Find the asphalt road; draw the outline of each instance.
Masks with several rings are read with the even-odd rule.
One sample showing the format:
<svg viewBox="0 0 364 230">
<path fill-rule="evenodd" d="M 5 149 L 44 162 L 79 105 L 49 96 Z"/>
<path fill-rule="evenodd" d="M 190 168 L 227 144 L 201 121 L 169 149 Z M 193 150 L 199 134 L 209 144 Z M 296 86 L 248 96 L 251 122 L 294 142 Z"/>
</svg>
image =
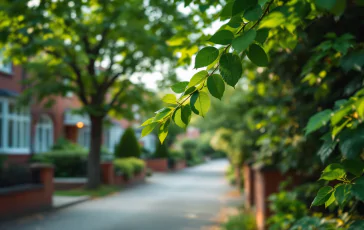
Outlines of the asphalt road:
<svg viewBox="0 0 364 230">
<path fill-rule="evenodd" d="M 46 214 L 40 214 L 20 219 L 7 223 L 6 226 L 0 226 L 0 229 L 9 230 L 199 230 L 214 224 L 216 220 L 215 218 L 221 208 L 229 202 L 227 195 L 232 189 L 225 180 L 223 175 L 224 171 L 227 166 L 227 161 L 223 160 L 217 160 L 196 167 L 173 173 L 165 174 L 156 174 L 149 178 L 146 184 L 138 185 L 137 187 L 129 188 L 117 194 L 104 198 L 93 200 Z"/>
</svg>

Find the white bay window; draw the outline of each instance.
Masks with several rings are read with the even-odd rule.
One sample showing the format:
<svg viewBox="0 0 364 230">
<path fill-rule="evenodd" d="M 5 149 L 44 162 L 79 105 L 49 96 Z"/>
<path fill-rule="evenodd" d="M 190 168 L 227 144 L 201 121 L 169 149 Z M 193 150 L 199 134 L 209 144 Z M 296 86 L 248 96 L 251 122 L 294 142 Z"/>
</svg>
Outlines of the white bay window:
<svg viewBox="0 0 364 230">
<path fill-rule="evenodd" d="M 4 153 L 13 154 L 25 154 L 30 152 L 30 128 L 31 118 L 29 108 L 23 107 L 17 107 L 14 100 L 6 98 L 0 98 L 0 152 Z"/>
</svg>

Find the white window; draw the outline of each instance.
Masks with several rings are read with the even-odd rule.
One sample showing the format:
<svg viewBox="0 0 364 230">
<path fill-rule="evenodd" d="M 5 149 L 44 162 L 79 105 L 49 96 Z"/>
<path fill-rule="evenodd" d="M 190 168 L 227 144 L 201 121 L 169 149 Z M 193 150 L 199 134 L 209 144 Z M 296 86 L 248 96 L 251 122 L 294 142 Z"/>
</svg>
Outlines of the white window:
<svg viewBox="0 0 364 230">
<path fill-rule="evenodd" d="M 103 144 L 105 145 L 109 152 L 114 153 L 115 147 L 120 141 L 120 139 L 124 131 L 120 126 L 116 125 L 115 125 L 105 130 L 104 135 L 104 140 Z"/>
<path fill-rule="evenodd" d="M 42 115 L 36 125 L 35 132 L 35 138 L 34 149 L 36 153 L 39 153 L 49 151 L 53 144 L 53 123 L 50 117 L 46 115 Z"/>
<path fill-rule="evenodd" d="M 10 74 L 12 73 L 12 63 L 8 61 L 6 61 L 1 50 L 0 51 L 0 71 L 3 72 Z"/>
<path fill-rule="evenodd" d="M 89 149 L 90 145 L 90 141 L 91 133 L 90 128 L 89 126 L 85 126 L 82 128 L 78 129 L 78 144 L 88 149 Z"/>
<path fill-rule="evenodd" d="M 29 108 L 23 107 L 16 107 L 15 101 L 5 98 L 0 98 L 0 152 L 8 154 L 26 154 L 30 153 L 30 126 L 31 118 Z"/>
</svg>

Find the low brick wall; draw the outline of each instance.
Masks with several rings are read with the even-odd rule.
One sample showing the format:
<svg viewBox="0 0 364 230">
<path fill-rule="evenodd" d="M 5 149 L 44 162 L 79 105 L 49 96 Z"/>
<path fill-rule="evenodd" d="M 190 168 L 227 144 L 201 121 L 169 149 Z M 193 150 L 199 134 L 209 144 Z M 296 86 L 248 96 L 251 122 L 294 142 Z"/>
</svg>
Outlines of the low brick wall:
<svg viewBox="0 0 364 230">
<path fill-rule="evenodd" d="M 256 209 L 256 218 L 258 230 L 263 230 L 267 229 L 267 225 L 266 221 L 271 214 L 269 210 L 269 205 L 268 198 L 271 194 L 279 192 L 279 187 L 280 183 L 286 180 L 291 177 L 293 182 L 292 186 L 298 185 L 302 182 L 304 177 L 296 174 L 297 173 L 291 172 L 284 174 L 276 169 L 271 168 L 267 167 L 258 167 L 254 169 L 254 191 L 255 189 L 254 197 L 254 201 Z"/>
<path fill-rule="evenodd" d="M 68 190 L 82 188 L 86 185 L 87 181 L 87 178 L 54 178 L 54 186 L 55 190 Z"/>
<path fill-rule="evenodd" d="M 39 164 L 35 164 L 31 166 L 32 172 L 38 183 L 15 186 L 7 188 L 0 189 L 0 219 L 7 219 L 34 212 L 46 210 L 52 208 L 52 196 L 54 188 L 53 183 L 53 167 L 48 165 Z"/>
<path fill-rule="evenodd" d="M 180 160 L 178 161 L 177 161 L 175 165 L 174 170 L 181 170 L 185 168 L 186 168 L 186 161 L 184 160 Z"/>
<path fill-rule="evenodd" d="M 131 178 L 126 178 L 122 175 L 115 175 L 114 170 L 113 164 L 108 162 L 104 163 L 102 163 L 102 180 L 103 184 L 112 185 L 131 185 L 135 184 L 142 183 L 145 181 L 146 174 L 145 170 L 137 174 L 136 174 Z"/>
<path fill-rule="evenodd" d="M 168 163 L 168 159 L 164 158 L 159 158 L 161 159 L 150 159 L 146 160 L 146 164 L 148 168 L 152 169 L 154 171 L 161 172 L 165 172 L 169 170 Z"/>
</svg>

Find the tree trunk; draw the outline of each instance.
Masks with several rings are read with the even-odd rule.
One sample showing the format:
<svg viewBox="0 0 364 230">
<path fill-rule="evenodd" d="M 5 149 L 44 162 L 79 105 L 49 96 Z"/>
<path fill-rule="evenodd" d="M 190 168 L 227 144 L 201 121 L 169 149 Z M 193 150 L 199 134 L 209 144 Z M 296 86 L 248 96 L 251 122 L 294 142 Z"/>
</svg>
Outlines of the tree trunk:
<svg viewBox="0 0 364 230">
<path fill-rule="evenodd" d="M 240 192 L 242 185 L 242 167 L 239 163 L 237 166 L 236 164 L 235 171 L 236 181 L 236 185 L 238 189 L 239 193 Z"/>
<path fill-rule="evenodd" d="M 100 165 L 101 153 L 102 135 L 103 131 L 103 117 L 97 116 L 90 116 L 91 122 L 91 133 L 90 146 L 90 150 L 88 158 L 88 179 L 87 188 L 90 189 L 95 189 L 99 187 L 101 183 L 101 169 Z"/>
</svg>

